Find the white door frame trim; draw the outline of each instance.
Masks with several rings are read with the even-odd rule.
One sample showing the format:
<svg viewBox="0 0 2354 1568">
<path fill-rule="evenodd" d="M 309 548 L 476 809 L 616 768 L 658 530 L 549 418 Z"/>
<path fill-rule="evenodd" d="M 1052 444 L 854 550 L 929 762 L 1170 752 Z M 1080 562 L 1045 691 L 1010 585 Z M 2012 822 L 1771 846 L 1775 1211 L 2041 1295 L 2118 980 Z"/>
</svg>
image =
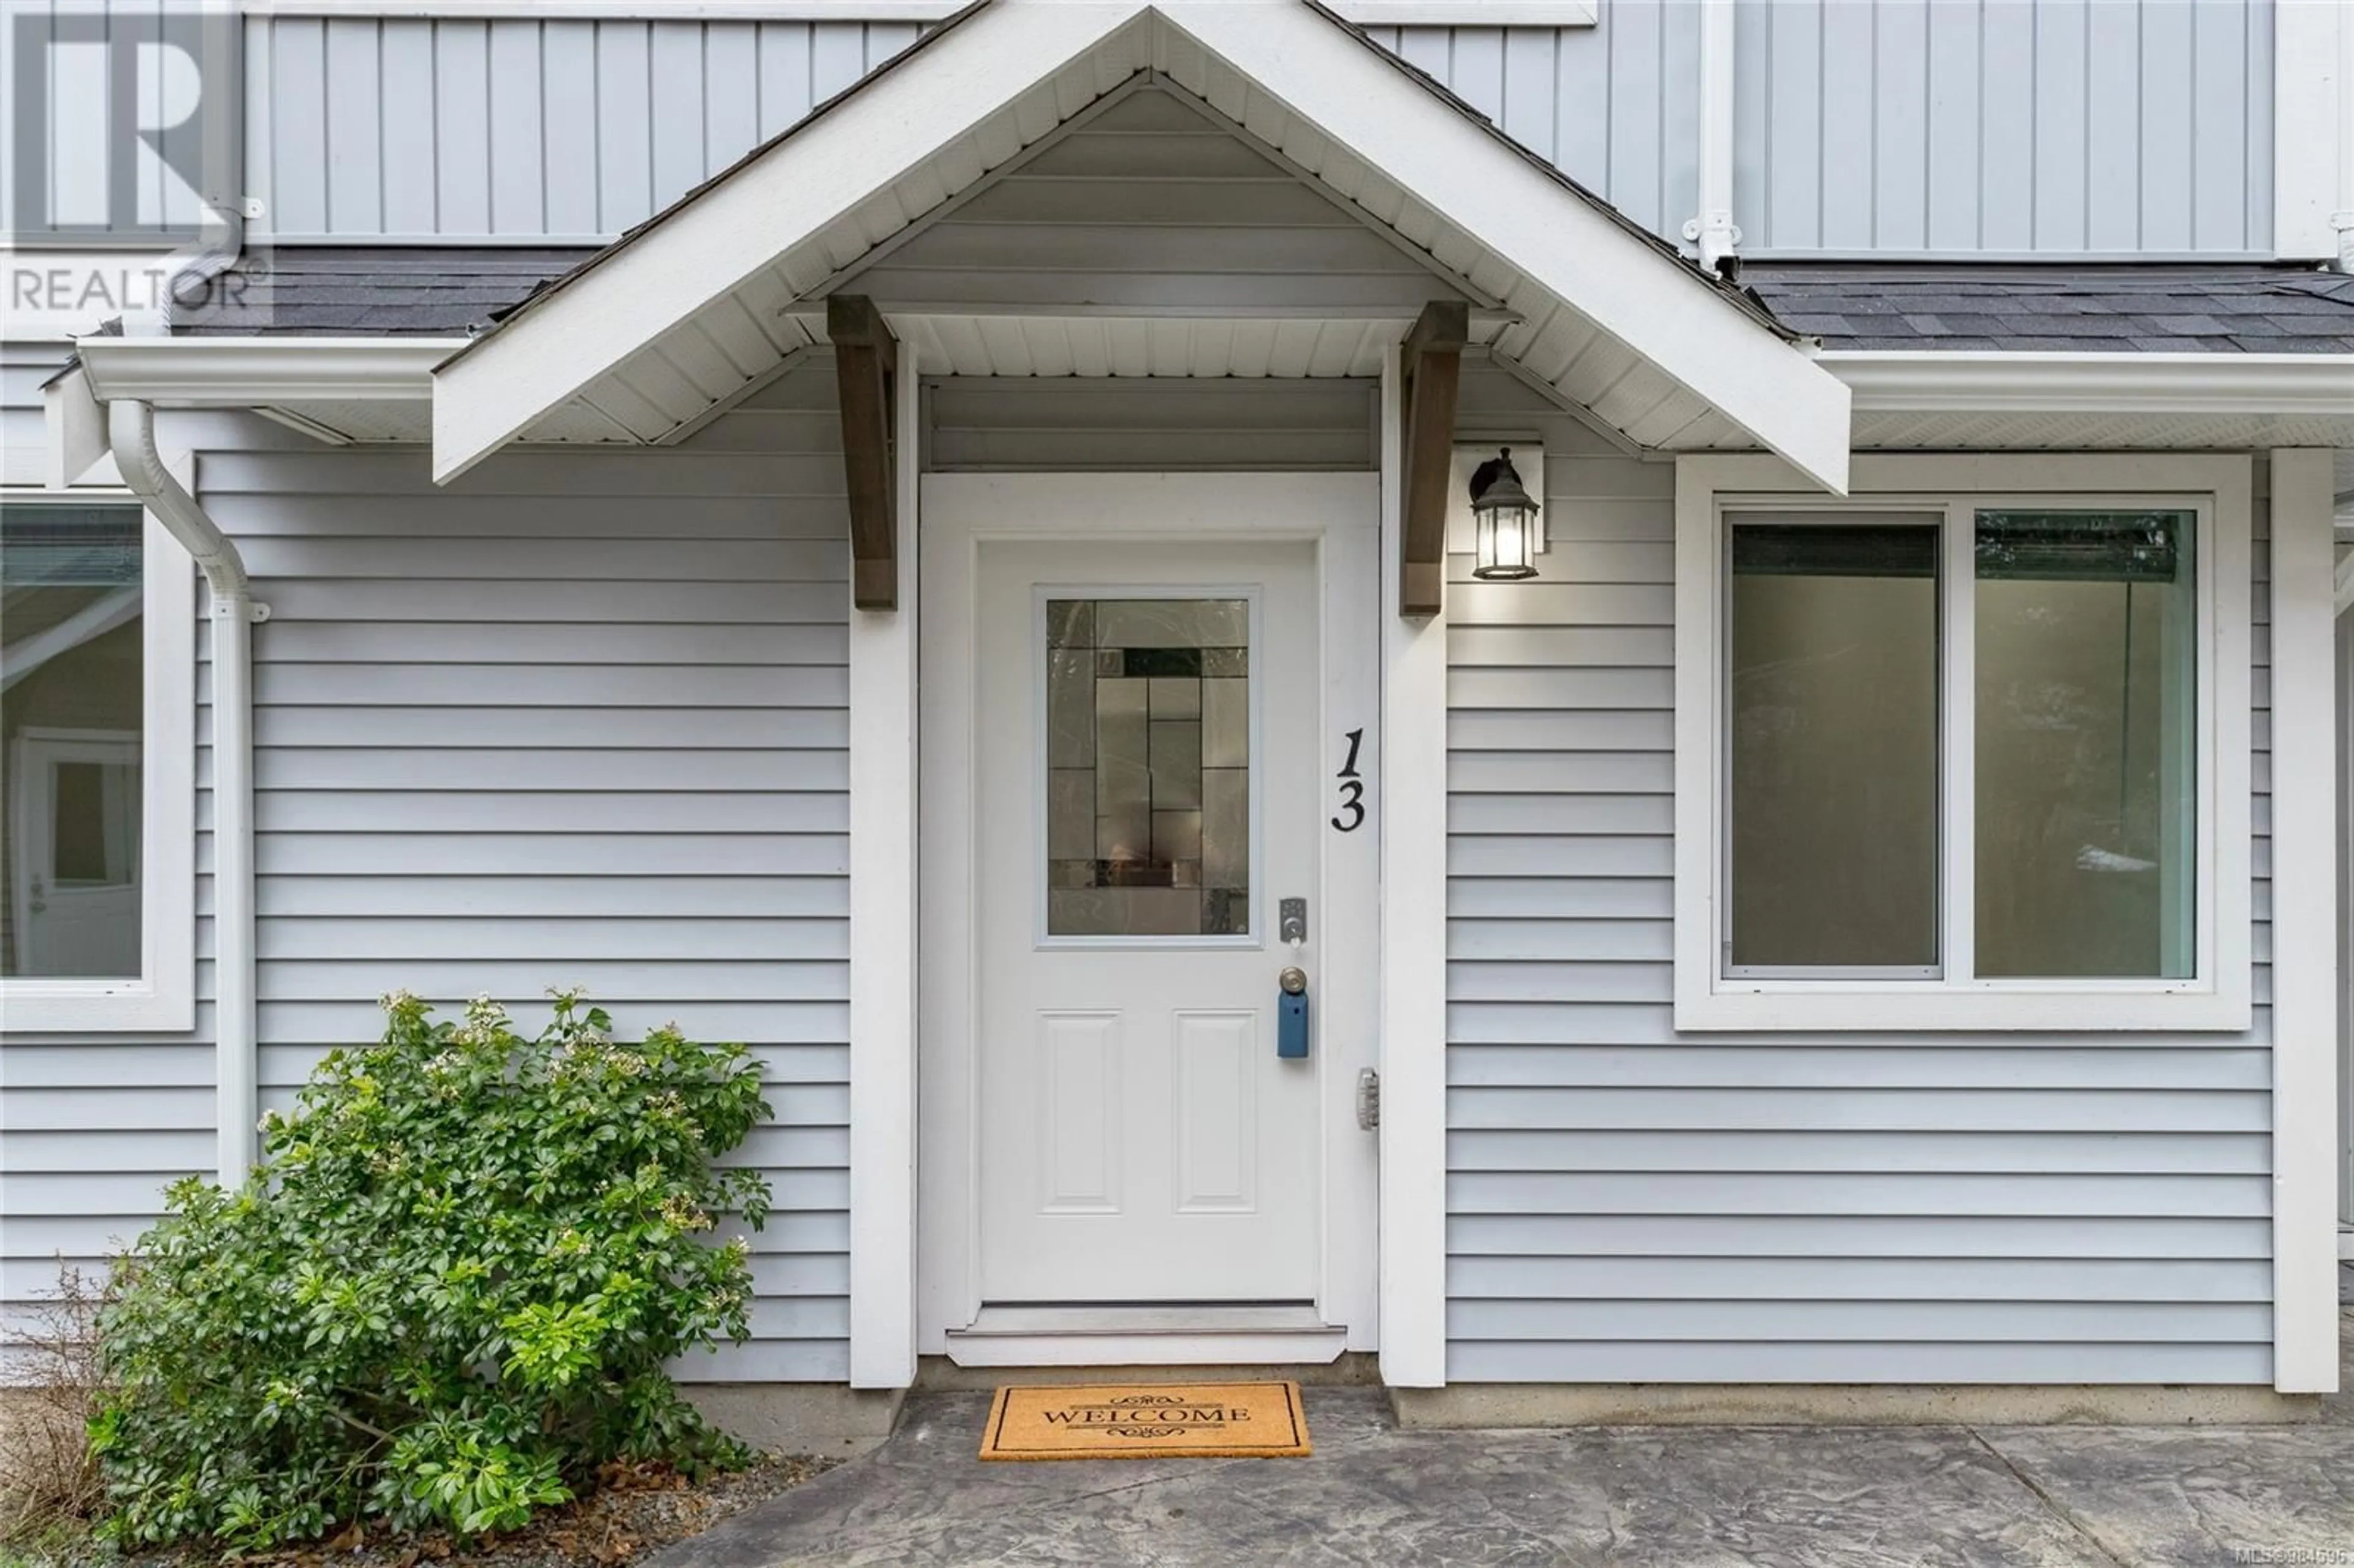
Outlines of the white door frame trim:
<svg viewBox="0 0 2354 1568">
<path fill-rule="evenodd" d="M 920 547 L 925 610 L 918 631 L 923 669 L 964 672 L 966 678 L 925 681 L 919 691 L 924 778 L 940 782 L 918 792 L 923 872 L 918 1135 L 921 1142 L 916 1350 L 946 1354 L 949 1331 L 972 1323 L 980 1307 L 977 1096 L 972 1070 L 973 937 L 974 599 L 980 543 L 1026 539 L 1306 541 L 1318 545 L 1323 764 L 1328 780 L 1341 765 L 1347 729 L 1368 731 L 1359 770 L 1379 780 L 1378 549 L 1383 490 L 1372 473 L 1124 473 L 924 474 L 921 482 L 927 517 Z M 1376 1141 L 1354 1123 L 1355 1067 L 1373 1065 L 1377 1022 L 1384 790 L 1373 789 L 1364 832 L 1327 836 L 1313 919 L 1321 925 L 1318 1058 L 1323 1155 L 1318 1302 L 1326 1321 L 1348 1325 L 1347 1349 L 1373 1349 L 1380 1342 Z M 1172 1335 L 1159 1361 L 1183 1360 L 1193 1336 Z"/>
<path fill-rule="evenodd" d="M 1437 1387 L 1446 1383 L 1446 1196 L 1447 634 L 1446 613 L 1413 621 L 1389 611 L 1398 601 L 1404 507 L 1404 394 L 1400 348 L 1386 348 L 1381 393 L 1383 785 L 1388 809 L 1383 815 L 1381 1055 L 1382 1377 L 1392 1387 Z"/>
<path fill-rule="evenodd" d="M 899 608 L 894 612 L 849 609 L 849 1025 L 850 1385 L 858 1388 L 909 1387 L 916 1372 L 917 843 L 917 695 L 919 376 L 905 372 L 896 378 L 896 514 Z"/>
</svg>

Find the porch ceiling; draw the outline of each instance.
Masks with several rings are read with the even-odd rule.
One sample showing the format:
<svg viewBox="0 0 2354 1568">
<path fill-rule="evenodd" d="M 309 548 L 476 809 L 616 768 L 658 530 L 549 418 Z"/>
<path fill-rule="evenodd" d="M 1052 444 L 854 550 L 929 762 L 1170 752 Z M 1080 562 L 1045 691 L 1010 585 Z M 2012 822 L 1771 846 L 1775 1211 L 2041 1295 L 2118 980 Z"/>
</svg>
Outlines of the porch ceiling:
<svg viewBox="0 0 2354 1568">
<path fill-rule="evenodd" d="M 510 440 L 663 442 L 680 438 L 822 339 L 822 302 L 873 260 L 1013 168 L 1108 97 L 1147 84 L 1179 94 L 1420 261 L 1434 297 L 1455 292 L 1473 301 L 1475 333 L 1563 398 L 1646 447 L 1713 418 L 1836 488 L 1845 483 L 1847 389 L 1816 367 L 1757 304 L 1700 270 L 1511 143 L 1402 64 L 1311 7 L 1219 0 L 995 0 L 964 16 L 536 297 L 435 373 L 436 471 L 446 480 Z M 1310 288 L 1289 303 L 1247 311 L 1128 302 L 1037 310 L 998 303 L 964 309 L 876 297 L 925 372 L 1005 375 L 1368 375 L 1410 322 L 1410 310 L 1314 307 Z"/>
</svg>

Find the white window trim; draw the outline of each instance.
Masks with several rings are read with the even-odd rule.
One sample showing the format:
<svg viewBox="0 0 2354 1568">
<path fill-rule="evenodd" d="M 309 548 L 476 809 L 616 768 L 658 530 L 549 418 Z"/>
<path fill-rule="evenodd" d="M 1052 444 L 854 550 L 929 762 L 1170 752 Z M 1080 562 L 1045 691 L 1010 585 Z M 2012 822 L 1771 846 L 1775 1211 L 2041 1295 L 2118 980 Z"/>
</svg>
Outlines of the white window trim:
<svg viewBox="0 0 2354 1568">
<path fill-rule="evenodd" d="M 2246 1030 L 2252 1024 L 2251 906 L 2251 462 L 2243 457 L 2005 455 L 1999 457 L 1858 456 L 1849 503 L 1829 499 L 1774 457 L 1686 457 L 1677 463 L 1675 1024 L 1679 1030 Z M 1949 974 L 1939 980 L 1723 979 L 1720 966 L 1720 907 L 1724 860 L 1723 776 L 1723 514 L 1730 507 L 1803 504 L 1810 510 L 1972 507 L 1983 504 L 2096 504 L 2119 501 L 2197 507 L 2201 514 L 2197 978 L 2190 980 L 1972 980 L 1948 951 Z M 1971 853 L 1967 813 L 1947 810 L 1942 822 L 1947 897 L 1958 896 L 1951 868 Z M 1953 652 L 1951 630 L 1940 676 L 1949 708 L 1968 668 L 1967 646 Z M 1967 767 L 1948 738 L 1944 768 Z"/>
<path fill-rule="evenodd" d="M 1331 9 L 1344 19 L 1361 26 L 1595 26 L 1597 23 L 1600 0 L 1331 0 Z"/>
<path fill-rule="evenodd" d="M 192 599 L 193 567 L 186 553 L 150 512 L 143 529 L 143 734 L 141 869 L 143 969 L 137 980 L 0 978 L 0 1033 L 189 1031 L 195 1023 L 195 610 Z M 138 504 L 128 491 L 84 489 L 69 492 L 7 492 L 9 504 Z"/>
</svg>

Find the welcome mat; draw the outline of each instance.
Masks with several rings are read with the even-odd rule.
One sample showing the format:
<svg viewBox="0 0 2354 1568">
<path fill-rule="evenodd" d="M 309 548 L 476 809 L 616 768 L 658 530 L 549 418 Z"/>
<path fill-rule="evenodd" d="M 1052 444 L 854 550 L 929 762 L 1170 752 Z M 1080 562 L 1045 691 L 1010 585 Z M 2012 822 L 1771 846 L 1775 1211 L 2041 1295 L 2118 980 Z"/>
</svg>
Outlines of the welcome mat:
<svg viewBox="0 0 2354 1568">
<path fill-rule="evenodd" d="M 980 1452 L 982 1460 L 1044 1460 L 1175 1456 L 1210 1457 L 1307 1457 L 1312 1450 L 1296 1382 L 1264 1383 L 1140 1385 L 1002 1386 L 996 1393 Z"/>
</svg>

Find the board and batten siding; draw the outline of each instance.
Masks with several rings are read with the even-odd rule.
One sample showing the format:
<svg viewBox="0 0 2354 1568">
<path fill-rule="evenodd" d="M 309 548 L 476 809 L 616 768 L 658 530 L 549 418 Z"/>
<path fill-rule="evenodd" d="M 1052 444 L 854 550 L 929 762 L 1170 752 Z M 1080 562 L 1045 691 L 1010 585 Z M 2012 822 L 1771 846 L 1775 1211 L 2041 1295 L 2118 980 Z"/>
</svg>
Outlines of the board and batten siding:
<svg viewBox="0 0 2354 1568">
<path fill-rule="evenodd" d="M 1517 141 L 1653 232 L 1673 238 L 1697 209 L 1700 94 L 1700 5 L 1601 0 L 1596 26 L 1572 28 L 1459 26 L 1373 27 L 1370 36 L 1458 96 Z"/>
<path fill-rule="evenodd" d="M 259 1003 L 263 1105 L 284 1107 L 324 1050 L 376 1037 L 381 993 L 408 988 L 449 1017 L 485 992 L 535 1031 L 549 986 L 582 986 L 626 1039 L 673 1021 L 693 1039 L 746 1042 L 760 1058 L 772 1114 L 738 1156 L 768 1176 L 777 1208 L 754 1243 L 754 1340 L 680 1364 L 690 1381 L 842 1380 L 847 1373 L 847 527 L 831 360 L 818 355 L 684 446 L 652 451 L 513 451 L 437 490 L 422 450 L 329 450 L 257 420 L 205 445 L 196 473 L 204 503 L 239 542 L 271 620 L 255 630 Z M 208 1052 L 196 1094 L 209 1127 Z"/>
<path fill-rule="evenodd" d="M 1743 0 L 1736 5 L 1734 215 L 1745 256 L 2251 255 L 2273 249 L 2273 0 Z M 1373 29 L 1374 36 L 1561 169 L 1653 231 L 1676 241 L 1697 209 L 1700 5 L 1603 0 L 1589 28 L 1413 27 Z"/>
<path fill-rule="evenodd" d="M 2273 0 L 1989 0 L 1978 5 L 1917 0 L 1776 0 L 1736 8 L 1734 215 L 1745 256 L 2205 256 L 2268 254 L 2274 247 Z"/>
<path fill-rule="evenodd" d="M 1449 560 L 1447 1375 L 1454 1382 L 2270 1383 L 2269 797 L 2264 502 L 2257 503 L 2254 764 L 2257 1024 L 2249 1035 L 1676 1034 L 1671 1029 L 1673 465 L 1633 461 L 1497 370 L 1466 366 L 1461 429 L 1543 431 L 1549 551 L 1533 583 L 1481 585 L 1460 556 Z"/>
<path fill-rule="evenodd" d="M 265 205 L 260 229 L 270 239 L 437 238 L 454 243 L 513 238 L 592 240 L 634 226 L 911 45 L 920 30 L 913 22 L 387 18 L 250 17 L 247 24 L 249 185 Z"/>
<path fill-rule="evenodd" d="M 2273 248 L 2273 0 L 1740 0 L 1737 9 L 1735 217 L 1749 256 L 2250 256 Z M 257 239 L 589 242 L 637 223 L 913 44 L 921 29 L 908 22 L 254 16 L 246 20 L 247 187 L 263 205 Z M 1604 0 L 1589 27 L 1385 26 L 1370 35 L 1643 226 L 1675 241 L 1698 207 L 1700 5 Z M 55 179 L 85 175 L 53 158 Z"/>
</svg>

